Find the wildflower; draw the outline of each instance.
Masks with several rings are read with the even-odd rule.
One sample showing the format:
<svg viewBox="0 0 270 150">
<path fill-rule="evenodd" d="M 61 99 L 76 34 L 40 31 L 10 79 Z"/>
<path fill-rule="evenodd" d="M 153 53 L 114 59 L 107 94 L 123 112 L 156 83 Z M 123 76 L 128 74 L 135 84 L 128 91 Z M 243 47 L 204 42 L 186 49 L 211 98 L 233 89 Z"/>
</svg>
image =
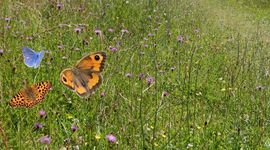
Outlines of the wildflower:
<svg viewBox="0 0 270 150">
<path fill-rule="evenodd" d="M 126 29 L 122 29 L 121 32 L 124 33 L 128 33 L 130 32 Z"/>
<path fill-rule="evenodd" d="M 35 127 L 36 129 L 40 129 L 44 126 L 43 125 L 39 123 L 35 123 Z"/>
<path fill-rule="evenodd" d="M 0 55 L 2 56 L 4 52 L 4 50 L 2 49 L 0 49 Z"/>
<path fill-rule="evenodd" d="M 192 142 L 191 144 L 190 142 L 187 146 L 187 150 L 188 148 L 192 148 L 193 146 Z"/>
<path fill-rule="evenodd" d="M 80 48 L 74 48 L 75 51 L 80 51 Z"/>
<path fill-rule="evenodd" d="M 65 60 L 69 58 L 67 56 L 63 56 L 62 59 Z"/>
<path fill-rule="evenodd" d="M 10 27 L 12 26 L 8 26 L 8 25 L 3 28 L 8 29 L 12 28 Z"/>
<path fill-rule="evenodd" d="M 57 6 L 58 10 L 62 9 L 63 5 L 62 3 L 57 3 Z"/>
<path fill-rule="evenodd" d="M 58 45 L 57 48 L 59 49 L 63 49 L 65 47 L 62 45 Z"/>
<path fill-rule="evenodd" d="M 108 142 L 114 143 L 118 140 L 117 139 L 114 135 L 110 134 L 109 134 L 105 136 L 107 137 L 106 138 Z"/>
<path fill-rule="evenodd" d="M 32 36 L 28 36 L 27 35 L 26 40 L 30 40 L 29 41 L 33 39 L 33 37 Z"/>
<path fill-rule="evenodd" d="M 195 33 L 199 33 L 199 29 L 195 29 L 194 31 Z"/>
<path fill-rule="evenodd" d="M 71 126 L 71 130 L 74 132 L 78 130 L 78 127 L 74 124 Z"/>
<path fill-rule="evenodd" d="M 102 33 L 102 31 L 98 29 L 96 29 L 95 32 L 96 35 L 101 35 Z"/>
<path fill-rule="evenodd" d="M 40 143 L 45 144 L 50 144 L 51 140 L 51 138 L 47 135 L 45 136 L 44 136 L 39 139 Z"/>
<path fill-rule="evenodd" d="M 126 76 L 126 77 L 131 78 L 132 76 L 132 74 L 131 73 L 127 73 Z"/>
<path fill-rule="evenodd" d="M 144 77 L 145 79 L 145 75 L 142 73 L 140 73 L 138 77 L 139 77 L 139 78 L 141 81 Z"/>
<path fill-rule="evenodd" d="M 95 139 L 97 140 L 101 139 L 101 137 L 98 133 L 96 136 L 95 134 Z"/>
<path fill-rule="evenodd" d="M 183 42 L 183 36 L 179 35 L 177 38 L 178 43 L 179 42 Z"/>
<path fill-rule="evenodd" d="M 66 117 L 69 119 L 73 119 L 74 118 L 73 115 L 68 113 L 67 115 L 66 113 Z"/>
<path fill-rule="evenodd" d="M 148 37 L 153 37 L 155 35 L 151 33 L 150 34 L 149 32 Z"/>
<path fill-rule="evenodd" d="M 115 52 L 119 50 L 115 47 L 111 46 L 109 46 L 109 50 L 112 52 Z"/>
<path fill-rule="evenodd" d="M 265 89 L 265 87 L 260 85 L 256 87 L 256 90 L 260 91 Z"/>
<path fill-rule="evenodd" d="M 105 97 L 105 92 L 102 92 L 100 95 L 101 97 Z"/>
<path fill-rule="evenodd" d="M 155 82 L 155 78 L 153 77 L 147 77 L 146 80 L 148 84 L 149 85 L 153 84 Z"/>
<path fill-rule="evenodd" d="M 109 28 L 108 31 L 109 32 L 111 33 L 115 31 L 111 28 Z"/>
<path fill-rule="evenodd" d="M 78 27 L 77 27 L 73 30 L 77 33 L 81 33 L 81 31 L 82 29 Z"/>
<path fill-rule="evenodd" d="M 7 17 L 3 19 L 6 20 L 4 21 L 8 22 L 12 19 Z"/>
<path fill-rule="evenodd" d="M 144 44 L 144 48 L 147 48 L 149 46 L 146 44 Z"/>
<path fill-rule="evenodd" d="M 46 116 L 46 113 L 43 109 L 39 111 L 39 115 L 41 118 Z"/>
<path fill-rule="evenodd" d="M 169 93 L 167 91 L 163 91 L 162 96 L 165 97 L 169 96 Z"/>
</svg>

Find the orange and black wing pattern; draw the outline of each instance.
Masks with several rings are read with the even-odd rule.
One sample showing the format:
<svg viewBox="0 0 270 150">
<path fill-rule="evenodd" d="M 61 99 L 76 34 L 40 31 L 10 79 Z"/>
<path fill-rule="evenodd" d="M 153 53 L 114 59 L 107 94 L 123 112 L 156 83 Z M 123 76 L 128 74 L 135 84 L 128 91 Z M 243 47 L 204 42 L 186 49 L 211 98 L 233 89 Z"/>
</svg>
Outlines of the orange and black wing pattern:
<svg viewBox="0 0 270 150">
<path fill-rule="evenodd" d="M 37 104 L 43 101 L 50 88 L 52 87 L 52 85 L 51 83 L 47 81 L 43 81 L 33 85 L 32 86 L 25 89 L 20 92 L 16 95 L 9 101 L 9 105 L 12 107 L 20 107 L 31 108 Z"/>
</svg>

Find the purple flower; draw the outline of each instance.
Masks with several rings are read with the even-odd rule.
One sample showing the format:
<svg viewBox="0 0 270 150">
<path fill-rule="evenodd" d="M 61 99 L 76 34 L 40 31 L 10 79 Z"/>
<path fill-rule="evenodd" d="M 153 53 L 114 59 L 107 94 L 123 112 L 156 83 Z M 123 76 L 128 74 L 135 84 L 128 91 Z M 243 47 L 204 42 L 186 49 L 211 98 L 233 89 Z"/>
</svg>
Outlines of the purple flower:
<svg viewBox="0 0 270 150">
<path fill-rule="evenodd" d="M 105 95 L 105 92 L 103 92 L 99 95 L 102 97 L 105 97 L 106 93 Z"/>
<path fill-rule="evenodd" d="M 8 25 L 3 28 L 8 29 L 12 28 L 10 27 L 12 26 L 8 26 Z"/>
<path fill-rule="evenodd" d="M 39 111 L 39 115 L 41 118 L 46 116 L 46 113 L 43 109 Z"/>
<path fill-rule="evenodd" d="M 4 18 L 5 21 L 8 22 L 12 19 L 9 18 L 8 17 Z"/>
<path fill-rule="evenodd" d="M 77 33 L 81 33 L 82 29 L 78 27 L 77 27 L 73 30 Z"/>
<path fill-rule="evenodd" d="M 78 130 L 78 125 L 77 127 L 74 123 L 71 127 L 71 130 L 74 132 Z"/>
<path fill-rule="evenodd" d="M 144 48 L 147 48 L 149 46 L 146 44 L 144 44 Z"/>
<path fill-rule="evenodd" d="M 144 77 L 145 79 L 145 75 L 142 73 L 140 73 L 138 77 L 139 77 L 139 78 L 141 81 Z"/>
<path fill-rule="evenodd" d="M 44 126 L 43 125 L 39 123 L 35 123 L 35 127 L 36 129 L 40 129 Z"/>
<path fill-rule="evenodd" d="M 126 29 L 122 29 L 121 32 L 124 33 L 128 33 L 130 32 Z"/>
<path fill-rule="evenodd" d="M 108 32 L 112 33 L 113 31 L 114 33 L 114 29 L 110 28 L 109 27 Z"/>
<path fill-rule="evenodd" d="M 129 78 L 131 78 L 133 75 L 131 73 L 127 73 L 125 76 Z"/>
<path fill-rule="evenodd" d="M 155 82 L 155 78 L 153 77 L 147 77 L 146 80 L 148 84 L 149 85 L 153 84 Z"/>
<path fill-rule="evenodd" d="M 183 42 L 183 36 L 179 35 L 177 38 L 178 43 L 179 42 Z"/>
<path fill-rule="evenodd" d="M 44 136 L 39 139 L 40 143 L 45 144 L 50 144 L 51 140 L 51 138 L 47 135 L 45 136 Z"/>
<path fill-rule="evenodd" d="M 58 10 L 62 9 L 63 5 L 62 3 L 57 3 L 57 6 Z"/>
<path fill-rule="evenodd" d="M 119 50 L 115 47 L 111 46 L 109 46 L 109 50 L 112 52 L 115 52 Z"/>
<path fill-rule="evenodd" d="M 162 96 L 165 97 L 169 96 L 169 93 L 167 91 L 163 91 Z"/>
<path fill-rule="evenodd" d="M 4 52 L 4 50 L 2 49 L 0 49 L 0 55 L 2 56 Z"/>
<path fill-rule="evenodd" d="M 151 33 L 150 34 L 149 32 L 148 37 L 153 37 L 155 35 Z"/>
<path fill-rule="evenodd" d="M 59 49 L 63 49 L 65 47 L 62 45 L 58 45 L 57 48 Z"/>
<path fill-rule="evenodd" d="M 106 138 L 108 142 L 114 143 L 118 140 L 117 139 L 114 135 L 110 134 L 109 134 L 105 136 L 107 137 Z"/>
<path fill-rule="evenodd" d="M 101 35 L 102 33 L 102 31 L 98 29 L 97 29 L 94 31 L 96 35 Z"/>
</svg>

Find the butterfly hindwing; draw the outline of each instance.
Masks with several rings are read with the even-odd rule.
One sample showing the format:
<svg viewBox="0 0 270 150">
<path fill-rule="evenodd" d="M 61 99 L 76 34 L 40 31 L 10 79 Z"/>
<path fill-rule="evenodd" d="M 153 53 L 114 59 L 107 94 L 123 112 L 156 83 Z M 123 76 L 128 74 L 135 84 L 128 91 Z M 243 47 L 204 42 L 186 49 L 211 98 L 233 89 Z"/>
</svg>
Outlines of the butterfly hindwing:
<svg viewBox="0 0 270 150">
<path fill-rule="evenodd" d="M 30 108 L 34 106 L 44 100 L 44 98 L 49 89 L 52 87 L 51 83 L 46 81 L 44 81 L 33 85 L 30 87 L 28 87 L 20 92 L 16 95 L 10 100 L 9 105 L 12 107 L 21 107 Z"/>
</svg>

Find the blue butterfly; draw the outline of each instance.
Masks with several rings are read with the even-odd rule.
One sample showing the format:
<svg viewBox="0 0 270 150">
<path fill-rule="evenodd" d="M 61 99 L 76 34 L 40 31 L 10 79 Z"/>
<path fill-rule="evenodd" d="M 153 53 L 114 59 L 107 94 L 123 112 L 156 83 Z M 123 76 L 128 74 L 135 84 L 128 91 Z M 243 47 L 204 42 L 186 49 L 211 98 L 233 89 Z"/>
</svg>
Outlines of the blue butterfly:
<svg viewBox="0 0 270 150">
<path fill-rule="evenodd" d="M 43 59 L 44 55 L 45 52 L 43 51 L 39 52 L 35 52 L 35 51 L 29 48 L 25 47 L 23 47 L 22 52 L 23 50 L 24 62 L 28 67 L 38 68 L 42 59 Z"/>
</svg>

